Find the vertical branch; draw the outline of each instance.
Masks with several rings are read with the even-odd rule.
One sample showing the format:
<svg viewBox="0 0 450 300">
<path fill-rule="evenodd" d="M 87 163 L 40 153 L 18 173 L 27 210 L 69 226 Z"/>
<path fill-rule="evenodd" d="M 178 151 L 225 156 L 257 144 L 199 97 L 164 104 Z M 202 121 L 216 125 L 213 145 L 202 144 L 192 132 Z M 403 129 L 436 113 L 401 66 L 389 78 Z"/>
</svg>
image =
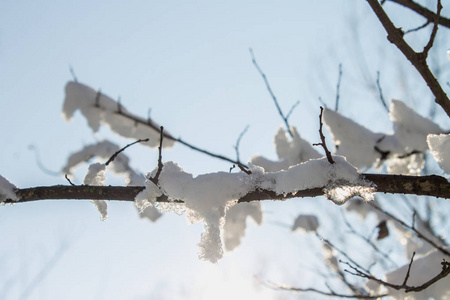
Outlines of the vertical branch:
<svg viewBox="0 0 450 300">
<path fill-rule="evenodd" d="M 320 108 L 321 110 L 319 118 L 320 125 L 319 130 L 320 137 L 322 142 L 320 143 L 313 144 L 313 146 L 321 146 L 324 148 L 326 156 L 330 164 L 334 164 L 335 162 L 333 159 L 331 154 L 327 147 L 325 140 L 325 136 L 324 136 L 322 131 L 323 125 L 322 119 L 323 115 L 323 107 L 321 106 Z"/>
<path fill-rule="evenodd" d="M 342 63 L 340 63 L 339 66 L 339 72 L 337 85 L 336 90 L 336 94 L 335 109 L 336 113 L 338 110 L 339 103 L 340 97 L 340 87 L 342 76 Z"/>
<path fill-rule="evenodd" d="M 293 137 L 293 135 L 290 129 L 290 128 L 287 117 L 285 117 L 280 107 L 277 99 L 272 90 L 265 74 L 260 67 L 256 61 L 252 48 L 249 49 L 252 58 L 252 62 L 260 75 L 263 79 L 267 89 L 272 98 L 277 109 L 279 114 L 283 120 L 286 126 L 287 130 L 291 137 Z"/>
<path fill-rule="evenodd" d="M 377 78 L 376 82 L 379 93 L 380 99 L 383 105 L 387 111 L 388 113 L 389 111 L 389 107 L 388 107 L 384 97 L 380 82 L 380 73 L 381 72 L 377 71 Z"/>
<path fill-rule="evenodd" d="M 162 158 L 162 150 L 163 136 L 163 131 L 164 127 L 162 125 L 160 128 L 160 141 L 159 152 L 158 165 L 158 169 L 154 177 L 149 179 L 156 185 L 158 184 L 158 180 L 163 167 Z"/>
</svg>

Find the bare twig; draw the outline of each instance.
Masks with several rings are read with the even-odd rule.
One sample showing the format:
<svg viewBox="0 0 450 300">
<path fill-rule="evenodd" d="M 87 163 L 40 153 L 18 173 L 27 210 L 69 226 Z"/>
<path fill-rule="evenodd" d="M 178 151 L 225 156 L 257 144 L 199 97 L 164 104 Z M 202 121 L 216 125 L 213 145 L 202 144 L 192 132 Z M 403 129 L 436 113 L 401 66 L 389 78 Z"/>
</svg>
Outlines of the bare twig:
<svg viewBox="0 0 450 300">
<path fill-rule="evenodd" d="M 411 267 L 414 259 L 414 257 L 416 253 L 414 252 L 413 252 L 410 262 L 408 266 L 407 272 L 403 283 L 403 284 L 401 285 L 406 286 L 408 279 L 409 279 Z"/>
<path fill-rule="evenodd" d="M 162 158 L 162 149 L 163 137 L 164 137 L 163 133 L 164 127 L 162 126 L 160 126 L 160 145 L 158 149 L 159 149 L 158 168 L 156 173 L 154 177 L 149 179 L 156 185 L 158 184 L 158 180 L 163 167 Z"/>
<path fill-rule="evenodd" d="M 441 0 L 438 0 L 437 3 L 437 12 L 433 21 L 434 23 L 433 29 L 428 42 L 426 46 L 424 47 L 423 52 L 422 52 L 426 59 L 426 56 L 427 58 L 429 52 L 432 47 L 437 33 L 440 15 L 442 9 Z"/>
<path fill-rule="evenodd" d="M 339 71 L 338 80 L 336 88 L 336 96 L 335 105 L 335 109 L 336 113 L 338 111 L 340 96 L 340 88 L 342 76 L 342 63 L 340 63 L 339 66 Z"/>
<path fill-rule="evenodd" d="M 319 118 L 320 125 L 319 130 L 320 137 L 322 142 L 313 144 L 313 146 L 321 146 L 324 148 L 326 156 L 330 164 L 334 164 L 335 162 L 333 159 L 331 154 L 327 147 L 325 140 L 325 136 L 324 136 L 322 131 L 323 125 L 322 119 L 323 113 L 323 107 L 321 106 L 320 108 L 321 110 Z"/>
<path fill-rule="evenodd" d="M 325 107 L 326 109 L 327 107 L 327 105 L 326 104 L 321 97 L 318 97 L 318 101 L 320 102 L 321 106 Z"/>
<path fill-rule="evenodd" d="M 237 162 L 240 162 L 239 148 L 240 142 L 242 138 L 245 134 L 247 131 L 249 127 L 249 125 L 247 125 L 243 131 L 240 134 L 238 138 L 234 147 L 236 154 L 236 158 Z"/>
<path fill-rule="evenodd" d="M 405 35 L 409 33 L 418 31 L 424 28 L 430 24 L 431 24 L 431 21 L 429 20 L 427 20 L 424 24 L 412 29 L 406 30 L 404 33 Z"/>
<path fill-rule="evenodd" d="M 283 113 L 276 97 L 271 88 L 267 78 L 265 74 L 260 67 L 257 62 L 253 52 L 252 48 L 249 48 L 250 53 L 252 58 L 252 62 L 259 73 L 263 79 L 267 89 L 274 102 L 279 114 L 283 120 L 285 124 L 287 132 L 289 133 L 292 138 L 294 136 L 293 135 L 290 129 L 290 126 L 288 122 L 288 119 Z"/>
<path fill-rule="evenodd" d="M 310 292 L 327 296 L 331 296 L 335 297 L 351 299 L 377 299 L 388 296 L 388 294 L 373 295 L 351 294 L 345 294 L 337 293 L 332 290 L 328 287 L 330 290 L 329 292 L 320 290 L 313 288 L 301 288 L 284 285 L 276 284 L 270 282 L 259 280 L 260 282 L 268 287 L 273 289 L 289 291 L 296 292 Z"/>
<path fill-rule="evenodd" d="M 36 163 L 40 170 L 46 174 L 52 176 L 60 176 L 60 172 L 56 172 L 48 169 L 42 162 L 41 158 L 39 154 L 39 150 L 37 146 L 33 145 L 29 145 L 28 149 L 34 152 L 35 156 Z"/>
<path fill-rule="evenodd" d="M 215 158 L 229 162 L 234 164 L 238 164 L 239 162 L 225 156 L 213 153 L 209 151 L 205 150 L 186 142 L 180 138 L 176 138 L 168 133 L 164 131 L 163 137 L 167 139 L 177 142 L 193 150 Z M 147 126 L 159 132 L 160 130 L 149 118 L 145 119 L 134 116 L 123 110 L 120 113 L 116 112 L 122 116 L 133 121 L 137 124 L 141 124 L 142 125 Z"/>
<path fill-rule="evenodd" d="M 148 137 L 147 139 L 140 139 L 132 143 L 128 144 L 124 147 L 114 153 L 108 160 L 105 164 L 107 166 L 112 162 L 113 162 L 116 157 L 122 152 L 129 147 L 133 145 L 141 142 L 145 142 L 149 141 Z"/>
<path fill-rule="evenodd" d="M 435 101 L 442 107 L 450 118 L 450 100 L 431 71 L 426 61 L 428 52 L 429 45 L 432 45 L 437 28 L 436 24 L 427 46 L 425 46 L 424 51 L 419 53 L 413 50 L 409 44 L 404 39 L 404 33 L 401 29 L 396 27 L 392 22 L 378 1 L 379 0 L 366 0 L 385 29 L 388 35 L 387 37 L 390 42 L 394 44 L 413 65 L 420 74 L 428 86 L 435 97 Z M 433 21 L 436 21 L 437 15 L 433 15 Z M 438 0 L 438 8 L 440 12 L 440 1 Z"/>
<path fill-rule="evenodd" d="M 71 64 L 69 67 L 69 70 L 71 74 L 74 81 L 74 82 L 78 82 L 78 81 L 73 68 Z"/>
<path fill-rule="evenodd" d="M 77 186 L 69 179 L 67 174 L 65 174 L 65 178 L 69 183 L 70 184 L 73 186 Z"/>
<path fill-rule="evenodd" d="M 412 0 L 389 0 L 387 1 L 393 2 L 408 8 L 414 11 L 418 14 L 422 16 L 427 19 L 430 23 L 435 21 L 436 15 L 436 14 L 428 9 L 415 2 Z M 450 28 L 450 19 L 441 16 L 439 19 L 439 24 L 448 28 Z"/>
<path fill-rule="evenodd" d="M 409 276 L 409 272 L 412 264 L 413 258 L 412 258 L 408 267 L 408 271 L 405 277 L 404 283 L 400 285 L 394 284 L 388 282 L 375 277 L 368 272 L 362 271 L 356 267 L 355 267 L 348 263 L 346 263 L 354 272 L 346 270 L 345 271 L 353 275 L 372 280 L 380 284 L 393 289 L 398 290 L 404 290 L 405 293 L 412 292 L 419 292 L 424 290 L 431 286 L 431 285 L 444 278 L 450 274 L 450 268 L 449 263 L 444 260 L 441 264 L 442 268 L 441 272 L 426 282 L 418 286 L 408 286 L 406 283 Z"/>
<path fill-rule="evenodd" d="M 377 71 L 377 78 L 376 82 L 379 93 L 380 99 L 383 105 L 387 111 L 388 112 L 389 112 L 389 108 L 386 103 L 381 86 L 380 81 L 380 73 L 381 72 Z"/>
<path fill-rule="evenodd" d="M 426 236 L 426 235 L 419 231 L 415 228 L 407 224 L 393 215 L 385 211 L 376 205 L 370 202 L 367 204 L 371 206 L 375 209 L 389 217 L 402 225 L 406 228 L 414 232 L 417 236 L 431 245 L 443 253 L 447 255 L 450 255 L 450 251 L 439 245 L 435 242 Z"/>
<path fill-rule="evenodd" d="M 286 114 L 286 119 L 288 120 L 290 116 L 295 109 L 300 103 L 300 101 L 298 101 L 293 105 L 292 106 L 287 115 Z"/>
<path fill-rule="evenodd" d="M 350 232 L 363 240 L 377 253 L 390 262 L 393 266 L 397 266 L 397 264 L 390 258 L 388 254 L 384 252 L 380 249 L 367 237 L 358 232 L 351 224 L 346 217 L 344 213 L 342 213 L 343 219 L 346 225 L 350 230 Z"/>
<path fill-rule="evenodd" d="M 239 169 L 248 175 L 252 174 L 252 173 L 251 171 L 244 168 L 245 167 L 240 164 L 238 164 Z"/>
</svg>

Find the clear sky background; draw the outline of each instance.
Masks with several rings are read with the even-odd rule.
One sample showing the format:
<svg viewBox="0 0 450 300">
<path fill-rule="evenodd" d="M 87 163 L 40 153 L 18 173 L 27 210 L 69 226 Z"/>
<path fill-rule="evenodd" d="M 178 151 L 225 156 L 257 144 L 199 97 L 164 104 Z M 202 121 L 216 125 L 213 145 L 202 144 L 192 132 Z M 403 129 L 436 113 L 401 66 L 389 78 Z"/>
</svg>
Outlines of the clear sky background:
<svg viewBox="0 0 450 300">
<path fill-rule="evenodd" d="M 426 115 L 430 107 L 420 97 L 432 98 L 410 66 L 385 39 L 385 34 L 365 2 L 360 0 L 298 1 L 117 1 L 42 1 L 0 0 L 0 174 L 21 188 L 43 185 L 68 184 L 62 176 L 50 176 L 39 167 L 30 145 L 38 149 L 43 165 L 49 170 L 60 171 L 69 154 L 88 144 L 108 138 L 123 146 L 131 141 L 116 136 L 105 128 L 94 136 L 82 116 L 77 114 L 72 122 L 66 124 L 61 115 L 65 84 L 71 80 L 70 65 L 79 81 L 121 101 L 128 110 L 145 117 L 151 108 L 151 117 L 174 135 L 202 148 L 231 157 L 235 156 L 233 147 L 241 131 L 249 124 L 249 129 L 241 142 L 240 154 L 244 162 L 257 152 L 276 159 L 272 141 L 275 132 L 282 122 L 260 76 L 252 64 L 248 48 L 252 48 L 285 112 L 296 102 L 301 101 L 289 120 L 310 143 L 318 141 L 319 96 L 333 108 L 339 64 L 344 64 L 341 91 L 341 112 L 376 131 L 390 131 L 388 117 L 379 102 L 373 86 L 380 69 L 385 96 L 400 98 Z M 312 200 L 294 200 L 284 203 L 264 203 L 264 225 L 260 228 L 251 223 L 241 246 L 215 265 L 197 260 L 197 245 L 203 225 L 187 225 L 184 216 L 166 215 L 155 223 L 139 219 L 133 203 L 109 202 L 109 219 L 103 223 L 90 201 L 43 201 L 0 208 L 0 299 L 209 299 L 234 298 L 284 299 L 293 296 L 262 287 L 254 281 L 253 275 L 277 282 L 307 286 L 318 283 L 306 272 L 315 266 L 317 255 L 308 251 L 317 242 L 313 238 L 292 234 L 278 223 L 291 224 L 298 213 L 312 212 L 320 208 L 325 218 L 328 211 L 338 209 L 321 198 Z M 192 174 L 229 170 L 230 164 L 194 152 L 180 145 L 163 152 L 163 160 L 172 160 Z M 133 167 L 143 172 L 151 171 L 157 164 L 157 151 L 136 145 L 126 151 Z M 413 15 L 401 16 L 394 5 L 387 5 L 394 18 L 406 27 L 420 25 L 422 20 Z M 123 185 L 123 178 L 108 175 L 110 185 Z M 84 168 L 74 180 L 77 185 L 82 183 Z M 420 33 L 414 37 L 414 43 L 423 43 Z M 435 63 L 447 58 L 443 51 Z M 415 82 L 415 92 L 411 93 L 411 82 Z M 443 114 L 438 110 L 436 119 Z"/>
</svg>

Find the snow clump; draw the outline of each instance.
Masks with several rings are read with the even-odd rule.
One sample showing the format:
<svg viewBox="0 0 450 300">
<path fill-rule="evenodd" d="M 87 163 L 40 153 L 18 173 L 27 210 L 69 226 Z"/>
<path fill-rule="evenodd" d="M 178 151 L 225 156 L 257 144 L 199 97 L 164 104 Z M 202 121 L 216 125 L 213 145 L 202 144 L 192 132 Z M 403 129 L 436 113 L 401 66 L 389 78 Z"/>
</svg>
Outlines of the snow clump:
<svg viewBox="0 0 450 300">
<path fill-rule="evenodd" d="M 95 163 L 90 165 L 87 173 L 84 179 L 84 184 L 86 185 L 99 186 L 103 186 L 106 179 L 105 175 L 106 165 L 99 163 Z M 99 212 L 100 212 L 102 221 L 106 220 L 108 216 L 107 213 L 107 203 L 103 200 L 90 200 L 96 207 Z"/>
<path fill-rule="evenodd" d="M 17 187 L 2 176 L 0 174 L 0 202 L 2 202 L 9 199 L 15 201 L 21 200 L 20 199 L 16 194 Z"/>
</svg>

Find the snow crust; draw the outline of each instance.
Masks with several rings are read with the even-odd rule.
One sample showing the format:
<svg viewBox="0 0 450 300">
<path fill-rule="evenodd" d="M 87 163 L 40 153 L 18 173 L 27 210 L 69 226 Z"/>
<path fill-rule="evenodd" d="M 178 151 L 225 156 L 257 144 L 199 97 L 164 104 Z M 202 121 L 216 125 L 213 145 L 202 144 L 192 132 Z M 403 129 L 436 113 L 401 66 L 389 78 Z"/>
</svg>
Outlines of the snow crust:
<svg viewBox="0 0 450 300">
<path fill-rule="evenodd" d="M 323 157 L 311 145 L 310 143 L 300 137 L 296 128 L 291 126 L 290 130 L 293 134 L 293 138 L 291 139 L 287 132 L 281 126 L 277 131 L 274 138 L 274 142 L 279 160 L 275 161 L 271 160 L 259 155 L 254 155 L 251 159 L 251 163 L 263 167 L 268 172 L 274 172 L 287 169 L 291 166 L 313 159 Z"/>
<path fill-rule="evenodd" d="M 441 135 L 430 134 L 427 138 L 427 142 L 432 155 L 442 169 L 445 173 L 450 174 L 450 134 L 439 134 Z"/>
<path fill-rule="evenodd" d="M 70 121 L 77 110 L 79 110 L 87 120 L 88 124 L 94 132 L 98 131 L 101 125 L 106 125 L 114 132 L 124 137 L 135 139 L 144 139 L 149 138 L 149 141 L 141 144 L 154 148 L 159 146 L 160 135 L 159 128 L 161 126 L 150 120 L 146 120 L 129 112 L 121 105 L 116 101 L 100 92 L 96 91 L 90 87 L 77 82 L 68 82 L 65 89 L 66 94 L 62 112 L 66 120 Z M 174 140 L 163 139 L 163 147 L 170 147 L 174 144 Z M 142 124 L 125 117 L 119 113 L 119 108 L 122 113 L 132 116 L 135 119 L 144 122 Z M 152 128 L 143 124 L 152 124 Z M 98 102 L 98 108 L 96 105 Z"/>
<path fill-rule="evenodd" d="M 104 164 L 99 163 L 95 163 L 90 165 L 87 173 L 84 179 L 84 185 L 101 186 L 105 186 L 104 182 L 106 181 L 105 173 L 106 167 Z M 94 204 L 101 215 L 101 220 L 106 220 L 108 216 L 107 213 L 107 203 L 103 200 L 90 200 Z"/>
<path fill-rule="evenodd" d="M 2 202 L 8 199 L 15 201 L 21 200 L 20 199 L 16 194 L 17 187 L 2 176 L 0 174 L 0 202 Z"/>
<path fill-rule="evenodd" d="M 367 200 L 371 200 L 375 190 L 371 183 L 364 180 L 356 169 L 347 162 L 344 157 L 334 156 L 335 164 L 330 164 L 326 158 L 313 160 L 291 167 L 287 171 L 267 172 L 261 167 L 250 164 L 251 175 L 243 172 L 236 173 L 220 172 L 200 175 L 196 177 L 186 172 L 174 162 L 165 162 L 156 187 L 150 180 L 146 180 L 146 189 L 137 195 L 135 202 L 140 209 L 150 206 L 161 207 L 155 203 L 156 198 L 165 195 L 170 200 L 180 200 L 184 202 L 186 216 L 189 223 L 203 222 L 205 230 L 201 236 L 201 240 L 199 244 L 199 258 L 215 263 L 223 256 L 221 236 L 221 231 L 224 227 L 226 211 L 235 204 L 238 199 L 250 192 L 259 189 L 264 189 L 273 191 L 280 195 L 297 192 L 301 190 L 326 187 L 324 191 L 329 199 L 339 205 L 356 195 L 360 196 Z M 238 244 L 245 228 L 243 224 L 247 215 L 252 216 L 256 221 L 260 220 L 260 208 L 251 206 L 241 212 L 232 212 L 230 222 L 225 231 L 225 237 L 231 249 Z M 345 187 L 352 187 L 352 193 L 347 193 L 340 191 Z M 167 204 L 162 206 L 164 210 L 168 208 Z M 229 228 L 234 228 L 231 234 Z M 240 234 L 236 228 L 240 228 Z M 180 209 L 175 205 L 176 210 Z"/>
</svg>

